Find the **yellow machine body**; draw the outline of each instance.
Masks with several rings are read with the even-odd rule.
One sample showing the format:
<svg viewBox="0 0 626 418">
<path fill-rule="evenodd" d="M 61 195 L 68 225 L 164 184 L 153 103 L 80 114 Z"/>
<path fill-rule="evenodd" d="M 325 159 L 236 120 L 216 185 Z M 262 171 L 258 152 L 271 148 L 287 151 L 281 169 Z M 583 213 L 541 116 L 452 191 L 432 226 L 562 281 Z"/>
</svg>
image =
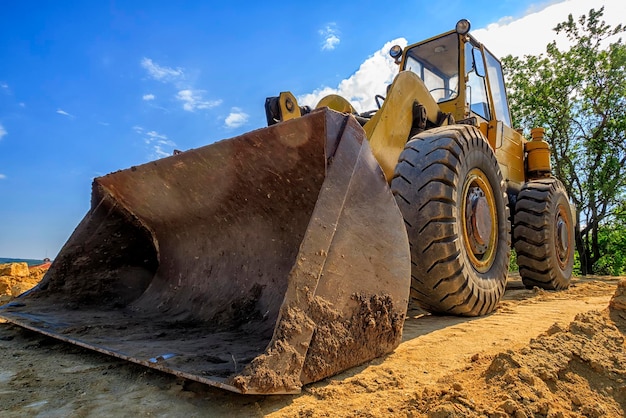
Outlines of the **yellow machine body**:
<svg viewBox="0 0 626 418">
<path fill-rule="evenodd" d="M 517 193 L 529 178 L 549 175 L 549 149 L 538 133 L 530 143 L 511 127 L 499 62 L 465 31 L 455 30 L 407 47 L 395 58 L 400 68 L 379 109 L 362 115 L 345 99 L 335 94 L 322 99 L 314 110 L 300 105 L 290 91 L 265 101 L 269 127 L 93 179 L 91 208 L 61 250 L 40 285 L 0 309 L 0 318 L 52 337 L 173 374 L 240 393 L 298 393 L 301 387 L 390 352 L 400 343 L 412 282 L 412 257 L 405 219 L 389 186 L 403 149 L 414 135 L 431 130 L 481 144 L 482 155 L 500 169 L 508 193 Z M 508 246 L 502 185 L 490 186 L 491 179 L 479 170 L 469 170 L 469 181 L 446 190 L 464 192 L 458 207 L 448 206 L 448 219 L 464 219 L 459 237 L 475 246 Z M 495 263 L 496 255 L 475 261 L 481 273 Z M 562 222 L 560 252 L 567 255 L 567 222 Z M 476 300 L 491 309 L 496 308 L 497 296 L 488 296 L 489 301 Z M 459 228 L 453 221 L 438 229 Z M 443 177 L 438 185 L 448 187 L 452 183 Z M 432 245 L 453 241 L 444 237 Z"/>
</svg>

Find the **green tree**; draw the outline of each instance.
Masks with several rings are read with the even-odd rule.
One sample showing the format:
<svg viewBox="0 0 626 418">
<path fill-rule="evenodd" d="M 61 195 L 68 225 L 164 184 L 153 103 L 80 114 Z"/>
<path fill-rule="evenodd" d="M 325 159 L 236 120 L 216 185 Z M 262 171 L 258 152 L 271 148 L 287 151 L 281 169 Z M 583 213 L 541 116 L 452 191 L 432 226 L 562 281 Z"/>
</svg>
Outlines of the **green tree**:
<svg viewBox="0 0 626 418">
<path fill-rule="evenodd" d="M 579 256 L 582 274 L 593 273 L 595 264 L 603 257 L 600 241 L 600 226 L 606 225 L 624 203 L 626 187 L 626 137 L 626 47 L 619 36 L 625 29 L 621 24 L 613 28 L 602 20 L 604 8 L 593 10 L 576 20 L 571 16 L 554 28 L 557 35 L 564 34 L 572 47 L 564 50 L 558 48 L 555 40 L 546 46 L 546 53 L 535 56 L 529 55 L 522 58 L 508 56 L 503 59 L 509 91 L 512 116 L 515 125 L 527 131 L 534 127 L 546 127 L 546 140 L 551 144 L 554 175 L 563 181 L 567 190 L 577 207 L 576 245 Z"/>
<path fill-rule="evenodd" d="M 615 210 L 614 216 L 610 217 L 610 222 L 604 222 L 600 224 L 598 231 L 598 241 L 601 256 L 594 266 L 594 271 L 596 274 L 615 275 L 626 275 L 626 206 Z"/>
</svg>

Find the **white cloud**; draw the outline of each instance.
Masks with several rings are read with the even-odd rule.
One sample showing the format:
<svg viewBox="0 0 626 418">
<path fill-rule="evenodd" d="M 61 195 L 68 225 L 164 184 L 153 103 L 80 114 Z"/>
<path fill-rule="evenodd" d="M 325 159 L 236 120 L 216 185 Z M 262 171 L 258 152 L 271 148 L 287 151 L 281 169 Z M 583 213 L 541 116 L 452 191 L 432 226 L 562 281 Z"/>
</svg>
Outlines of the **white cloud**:
<svg viewBox="0 0 626 418">
<path fill-rule="evenodd" d="M 153 156 L 157 158 L 164 158 L 172 155 L 174 153 L 165 151 L 161 145 L 160 144 L 156 144 L 153 149 L 154 152 Z"/>
<path fill-rule="evenodd" d="M 60 108 L 56 110 L 56 113 L 67 117 L 73 118 L 75 117 L 71 114 L 67 112 Z"/>
<path fill-rule="evenodd" d="M 397 44 L 403 47 L 407 45 L 407 40 L 403 38 L 398 38 L 387 43 L 379 50 L 363 62 L 358 70 L 348 78 L 341 81 L 336 88 L 330 87 L 323 87 L 311 93 L 298 97 L 298 101 L 302 104 L 314 107 L 321 98 L 329 94 L 337 94 L 345 98 L 360 112 L 371 110 L 377 108 L 373 97 L 377 94 L 385 95 L 387 85 L 391 83 L 398 71 L 398 67 L 389 55 L 389 51 L 392 46 Z"/>
<path fill-rule="evenodd" d="M 150 142 L 156 140 L 163 141 L 167 141 L 167 136 L 159 133 L 155 131 L 150 131 L 146 133 L 146 134 L 149 139 L 147 140 Z"/>
<path fill-rule="evenodd" d="M 0 124 L 0 140 L 6 135 L 8 134 L 6 130 L 3 126 L 4 125 Z"/>
<path fill-rule="evenodd" d="M 159 81 L 166 82 L 177 80 L 184 77 L 184 71 L 180 68 L 173 68 L 165 66 L 161 66 L 152 61 L 152 59 L 144 57 L 141 61 L 141 66 L 146 69 L 151 78 Z"/>
<path fill-rule="evenodd" d="M 20 102 L 18 105 L 23 108 L 27 107 L 26 106 L 24 102 Z"/>
<path fill-rule="evenodd" d="M 7 178 L 6 175 L 5 175 L 1 173 L 0 174 L 0 180 L 3 180 Z"/>
<path fill-rule="evenodd" d="M 510 54 L 515 56 L 536 55 L 545 52 L 546 45 L 553 40 L 557 40 L 557 47 L 566 48 L 570 45 L 564 35 L 558 35 L 552 30 L 557 24 L 566 20 L 570 13 L 576 21 L 582 15 L 587 15 L 591 8 L 599 10 L 602 6 L 606 7 L 602 19 L 615 28 L 619 23 L 624 23 L 623 0 L 598 0 L 592 4 L 587 0 L 568 0 L 549 5 L 541 9 L 532 5 L 525 16 L 515 20 L 510 17 L 505 17 L 494 23 L 490 24 L 486 27 L 471 31 L 473 35 L 498 57 L 503 57 Z"/>
<path fill-rule="evenodd" d="M 559 23 L 566 20 L 570 12 L 575 19 L 588 13 L 591 8 L 598 10 L 603 6 L 605 7 L 603 19 L 609 24 L 614 27 L 623 22 L 623 0 L 598 0 L 592 5 L 586 0 L 567 0 L 558 2 L 540 3 L 530 6 L 525 16 L 518 19 L 506 16 L 484 28 L 474 28 L 471 33 L 499 58 L 510 54 L 520 56 L 527 54 L 535 55 L 545 51 L 545 46 L 558 36 L 552 29 Z M 337 94 L 345 98 L 360 112 L 377 109 L 374 99 L 375 94 L 385 95 L 387 85 L 392 82 L 399 69 L 389 55 L 389 50 L 392 45 L 397 44 L 403 47 L 407 45 L 407 39 L 399 38 L 388 43 L 364 61 L 356 72 L 340 82 L 337 86 L 323 86 L 310 93 L 297 96 L 300 104 L 314 107 L 324 95 Z M 331 35 L 333 31 L 319 31 L 323 35 Z M 333 26 L 326 27 L 334 30 Z M 415 38 L 412 42 L 420 41 Z"/>
<path fill-rule="evenodd" d="M 325 28 L 318 31 L 323 38 L 322 50 L 334 50 L 336 46 L 340 43 L 339 32 L 336 27 L 336 23 L 329 23 Z"/>
<path fill-rule="evenodd" d="M 233 107 L 230 114 L 225 118 L 225 124 L 227 128 L 237 128 L 243 125 L 248 122 L 249 116 L 248 114 L 242 111 L 242 109 L 235 107 Z"/>
<path fill-rule="evenodd" d="M 200 89 L 195 89 L 192 84 L 186 78 L 183 69 L 161 66 L 154 62 L 149 58 L 144 57 L 141 61 L 142 67 L 147 70 L 149 76 L 153 79 L 161 81 L 172 85 L 176 90 L 175 98 L 182 103 L 183 109 L 190 112 L 201 110 L 210 109 L 219 106 L 223 100 L 208 100 L 204 98 L 205 91 Z M 156 99 L 156 95 L 150 93 L 142 94 L 142 100 L 150 102 Z M 151 104 L 151 106 L 162 110 L 169 113 L 168 109 Z"/>
<path fill-rule="evenodd" d="M 322 47 L 322 49 L 327 50 L 334 50 L 336 46 L 336 45 L 340 43 L 340 39 L 335 35 L 334 34 L 330 34 L 326 39 Z"/>
<path fill-rule="evenodd" d="M 133 126 L 133 130 L 138 134 L 143 136 L 144 143 L 150 148 L 151 152 L 149 156 L 150 159 L 161 158 L 172 155 L 173 149 L 176 145 L 174 141 L 170 140 L 165 134 L 162 134 L 154 130 L 146 131 L 143 127 L 137 126 Z"/>
<path fill-rule="evenodd" d="M 176 96 L 177 99 L 183 102 L 183 108 L 184 110 L 192 112 L 198 109 L 209 109 L 218 106 L 222 103 L 222 100 L 214 100 L 208 101 L 203 99 L 202 95 L 205 91 L 199 90 L 186 89 L 178 92 Z"/>
</svg>

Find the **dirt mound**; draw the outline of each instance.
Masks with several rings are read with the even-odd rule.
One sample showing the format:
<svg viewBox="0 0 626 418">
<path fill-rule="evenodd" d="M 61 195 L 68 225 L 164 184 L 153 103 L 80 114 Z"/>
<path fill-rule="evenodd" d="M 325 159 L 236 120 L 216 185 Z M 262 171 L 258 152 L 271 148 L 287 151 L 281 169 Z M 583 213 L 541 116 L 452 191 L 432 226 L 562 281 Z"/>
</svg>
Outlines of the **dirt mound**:
<svg viewBox="0 0 626 418">
<path fill-rule="evenodd" d="M 508 350 L 486 359 L 474 358 L 476 365 L 469 370 L 448 377 L 440 383 L 448 382 L 450 386 L 432 391 L 427 387 L 416 401 L 418 408 L 402 408 L 407 415 L 425 413 L 430 417 L 509 417 L 568 417 L 573 416 L 596 417 L 622 417 L 626 408 L 626 355 L 624 335 L 626 328 L 626 281 L 621 281 L 608 309 L 578 314 L 568 327 L 556 323 L 544 333 L 531 340 L 529 345 L 517 350 Z"/>
<path fill-rule="evenodd" d="M 0 305 L 8 302 L 24 292 L 35 286 L 43 277 L 51 263 L 46 263 L 39 265 L 29 267 L 26 262 L 20 262 L 18 263 L 10 263 L 0 264 Z"/>
<path fill-rule="evenodd" d="M 0 408 L 7 417 L 38 416 L 163 416 L 368 417 L 622 417 L 626 408 L 626 352 L 624 341 L 626 330 L 626 284 L 610 277 L 575 278 L 569 290 L 557 292 L 526 289 L 517 277 L 509 280 L 504 300 L 493 314 L 479 318 L 461 318 L 412 313 L 403 327 L 403 341 L 393 353 L 314 384 L 305 386 L 301 395 L 272 396 L 238 395 L 164 374 L 45 337 L 8 324 L 0 324 Z"/>
<path fill-rule="evenodd" d="M 596 312 L 580 313 L 567 329 L 556 323 L 547 333 L 535 339 L 524 349 L 497 354 L 487 365 L 479 365 L 480 373 L 471 372 L 448 378 L 455 381 L 449 387 L 430 395 L 426 392 L 419 403 L 424 406 L 423 411 L 434 417 L 461 416 L 519 417 L 534 416 L 557 417 L 561 416 L 610 417 L 623 416 L 626 406 L 626 354 L 624 350 L 624 337 L 611 320 L 608 312 Z M 474 382 L 469 387 L 456 381 Z"/>
<path fill-rule="evenodd" d="M 441 418 L 464 417 L 622 417 L 626 408 L 626 349 L 624 343 L 626 324 L 626 281 L 621 281 L 608 308 L 578 313 L 569 324 L 555 323 L 527 343 L 505 350 L 484 350 L 470 335 L 474 329 L 482 331 L 479 338 L 494 341 L 487 327 L 475 324 L 491 318 L 483 318 L 462 324 L 456 333 L 460 338 L 440 341 L 427 364 L 414 363 L 411 359 L 423 357 L 417 351 L 401 357 L 407 361 L 404 368 L 395 366 L 397 353 L 381 364 L 361 371 L 354 376 L 325 385 L 315 385 L 306 389 L 307 395 L 270 416 L 284 417 L 291 416 L 361 416 L 365 417 L 396 416 Z M 565 293 L 530 290 L 517 292 L 500 310 L 502 314 L 526 312 L 525 305 L 547 302 L 552 304 L 549 310 L 558 310 L 559 303 L 565 310 L 565 299 L 587 298 L 601 291 L 614 290 L 599 281 L 574 286 Z M 446 352 L 452 352 L 465 345 L 469 346 L 463 353 L 471 353 L 461 367 L 433 380 L 420 376 L 415 369 L 416 364 L 423 367 L 424 376 L 438 373 L 431 368 L 448 357 Z M 545 312 L 534 305 L 536 319 L 526 314 L 522 317 L 531 329 Z M 512 334 L 522 334 L 524 325 L 511 323 L 507 331 Z M 444 335 L 449 338 L 455 326 L 449 326 Z M 495 337 L 500 330 L 488 324 Z M 607 298 L 601 306 L 609 305 Z M 417 350 L 430 348 L 417 346 Z M 500 322 L 508 322 L 500 316 Z"/>
</svg>

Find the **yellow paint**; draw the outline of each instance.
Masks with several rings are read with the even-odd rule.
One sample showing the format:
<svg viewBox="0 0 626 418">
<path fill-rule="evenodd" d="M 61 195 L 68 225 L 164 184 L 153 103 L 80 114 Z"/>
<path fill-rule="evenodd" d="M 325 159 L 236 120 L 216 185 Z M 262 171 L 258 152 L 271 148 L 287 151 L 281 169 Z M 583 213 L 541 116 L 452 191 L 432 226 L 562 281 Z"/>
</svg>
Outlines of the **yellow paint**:
<svg viewBox="0 0 626 418">
<path fill-rule="evenodd" d="M 550 152 L 548 143 L 542 140 L 534 140 L 526 143 L 525 149 L 527 153 L 527 164 L 529 173 L 542 172 L 551 172 Z"/>
<path fill-rule="evenodd" d="M 400 155 L 404 148 L 409 136 L 413 122 L 413 103 L 417 102 L 425 107 L 429 120 L 435 124 L 439 111 L 439 107 L 428 91 L 422 80 L 414 72 L 404 71 L 397 75 L 380 110 L 364 125 L 365 131 L 373 153 L 383 170 L 388 181 L 391 180 Z"/>
<path fill-rule="evenodd" d="M 526 141 L 520 133 L 506 125 L 500 123 L 500 135 L 496 137 L 495 146 L 494 150 L 508 188 L 514 189 L 519 191 L 526 180 L 525 176 L 524 159 L 524 144 Z M 489 124 L 491 132 L 491 126 L 496 126 L 497 122 L 493 121 Z M 493 131 L 498 131 L 494 127 Z"/>
<path fill-rule="evenodd" d="M 284 121 L 296 118 L 301 117 L 301 112 L 296 99 L 294 95 L 290 92 L 281 92 L 279 98 L 279 104 L 281 119 L 281 121 Z"/>
<path fill-rule="evenodd" d="M 341 96 L 335 94 L 331 94 L 321 99 L 316 106 L 316 108 L 328 107 L 330 109 L 343 113 L 353 114 L 357 112 L 350 103 L 346 99 Z"/>
</svg>

